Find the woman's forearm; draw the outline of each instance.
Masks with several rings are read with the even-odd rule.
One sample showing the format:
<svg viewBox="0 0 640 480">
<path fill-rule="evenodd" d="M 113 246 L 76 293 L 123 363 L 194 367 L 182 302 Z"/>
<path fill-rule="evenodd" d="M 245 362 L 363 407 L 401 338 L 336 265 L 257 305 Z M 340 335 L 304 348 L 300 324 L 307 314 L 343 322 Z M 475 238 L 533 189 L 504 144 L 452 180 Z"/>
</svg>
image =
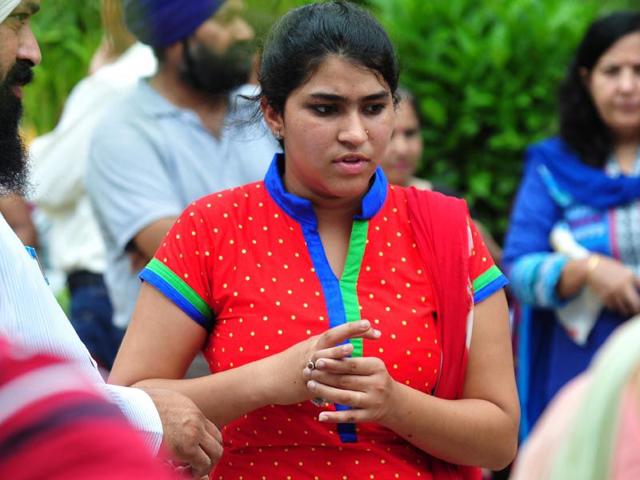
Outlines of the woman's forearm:
<svg viewBox="0 0 640 480">
<path fill-rule="evenodd" d="M 388 415 L 379 422 L 422 450 L 436 457 L 455 464 L 479 466 L 496 470 L 506 467 L 514 458 L 517 450 L 518 418 L 517 412 L 510 412 L 487 400 L 473 399 L 445 400 L 431 396 L 396 382 Z"/>
<path fill-rule="evenodd" d="M 135 383 L 134 386 L 143 387 L 165 388 L 177 391 L 189 397 L 202 410 L 203 414 L 220 428 L 245 414 L 270 404 L 277 403 L 278 398 L 274 395 L 275 391 L 270 384 L 274 374 L 272 370 L 273 362 L 270 357 L 265 359 L 247 364 L 243 366 L 193 379 L 148 379 Z"/>
</svg>

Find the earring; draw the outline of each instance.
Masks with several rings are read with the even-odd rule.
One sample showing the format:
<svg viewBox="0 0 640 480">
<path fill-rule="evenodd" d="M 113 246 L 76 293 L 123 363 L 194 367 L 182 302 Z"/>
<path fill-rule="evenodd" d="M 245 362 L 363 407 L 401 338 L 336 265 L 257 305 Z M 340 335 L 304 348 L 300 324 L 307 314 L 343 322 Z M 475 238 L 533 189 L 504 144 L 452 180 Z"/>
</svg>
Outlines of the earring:
<svg viewBox="0 0 640 480">
<path fill-rule="evenodd" d="M 280 130 L 279 130 L 274 133 L 275 138 L 279 141 L 281 141 L 283 140 L 283 136 Z"/>
</svg>

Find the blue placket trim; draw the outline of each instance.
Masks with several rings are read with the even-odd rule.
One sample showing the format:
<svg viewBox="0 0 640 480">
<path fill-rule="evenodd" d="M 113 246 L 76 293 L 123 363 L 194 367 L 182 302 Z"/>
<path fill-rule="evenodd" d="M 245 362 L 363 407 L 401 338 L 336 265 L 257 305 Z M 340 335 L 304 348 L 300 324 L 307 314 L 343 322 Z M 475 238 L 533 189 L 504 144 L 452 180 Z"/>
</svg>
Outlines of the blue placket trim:
<svg viewBox="0 0 640 480">
<path fill-rule="evenodd" d="M 329 265 L 320 237 L 314 225 L 306 224 L 302 224 L 302 229 L 312 261 L 322 288 L 328 313 L 330 327 L 332 328 L 343 324 L 347 321 L 345 309 L 339 282 Z M 343 443 L 352 443 L 357 442 L 357 434 L 356 425 L 352 423 L 342 423 L 337 425 L 337 430 L 340 438 Z M 352 407 L 338 404 L 335 404 L 336 411 L 343 411 L 348 410 Z"/>
<path fill-rule="evenodd" d="M 309 200 L 295 196 L 285 190 L 280 173 L 280 166 L 284 165 L 284 157 L 283 153 L 277 153 L 274 158 L 265 177 L 265 186 L 276 203 L 292 218 L 301 225 L 302 230 L 310 256 L 323 291 L 329 319 L 329 324 L 331 328 L 347 323 L 346 313 L 339 281 L 333 272 L 328 262 L 317 228 L 317 221 L 313 207 Z M 375 173 L 374 180 L 369 190 L 362 200 L 362 213 L 353 219 L 357 220 L 369 219 L 381 209 L 386 200 L 388 182 L 379 167 Z M 337 431 L 342 442 L 347 443 L 358 442 L 356 425 L 351 423 L 345 423 L 337 425 Z M 349 410 L 349 406 L 335 404 L 336 410 L 340 411 Z"/>
</svg>

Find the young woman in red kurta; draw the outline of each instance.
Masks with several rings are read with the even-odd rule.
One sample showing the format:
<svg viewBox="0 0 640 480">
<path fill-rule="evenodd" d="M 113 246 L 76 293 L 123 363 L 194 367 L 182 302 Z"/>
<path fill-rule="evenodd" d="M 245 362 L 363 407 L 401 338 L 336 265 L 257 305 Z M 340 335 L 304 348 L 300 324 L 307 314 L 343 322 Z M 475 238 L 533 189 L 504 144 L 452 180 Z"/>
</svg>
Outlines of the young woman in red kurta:
<svg viewBox="0 0 640 480">
<path fill-rule="evenodd" d="M 511 461 L 515 451 L 518 417 L 505 299 L 501 289 L 507 281 L 492 262 L 461 201 L 436 194 L 389 186 L 378 164 L 393 131 L 397 68 L 392 47 L 382 28 L 362 9 L 340 1 L 305 6 L 286 15 L 274 29 L 265 47 L 261 68 L 262 108 L 266 122 L 284 146 L 284 154 L 275 157 L 264 181 L 209 195 L 187 207 L 141 276 L 145 282 L 133 319 L 112 374 L 113 382 L 175 388 L 190 396 L 210 419 L 224 428 L 225 452 L 212 478 L 478 478 L 479 470 L 460 465 L 500 468 Z M 213 374 L 199 379 L 180 380 L 195 354 L 202 347 Z"/>
</svg>

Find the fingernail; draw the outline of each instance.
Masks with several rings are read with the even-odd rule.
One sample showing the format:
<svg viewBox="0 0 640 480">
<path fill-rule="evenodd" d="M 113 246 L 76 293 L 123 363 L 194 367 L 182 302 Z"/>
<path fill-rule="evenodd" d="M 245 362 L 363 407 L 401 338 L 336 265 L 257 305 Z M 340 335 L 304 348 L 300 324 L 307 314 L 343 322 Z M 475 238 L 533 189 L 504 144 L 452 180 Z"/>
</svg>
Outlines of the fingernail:
<svg viewBox="0 0 640 480">
<path fill-rule="evenodd" d="M 311 380 L 307 382 L 307 386 L 310 390 L 314 390 L 315 389 L 317 385 L 315 381 Z"/>
<path fill-rule="evenodd" d="M 364 330 L 370 328 L 371 325 L 369 321 L 368 320 L 364 320 L 360 322 L 360 328 Z"/>
<path fill-rule="evenodd" d="M 325 414 L 320 414 L 318 418 L 319 421 L 322 422 L 326 422 L 327 420 L 327 415 Z"/>
<path fill-rule="evenodd" d="M 379 338 L 381 335 L 381 331 L 377 330 L 373 330 L 373 335 L 375 338 Z"/>
<path fill-rule="evenodd" d="M 325 361 L 323 360 L 319 360 L 315 362 L 316 369 L 321 368 L 323 368 L 325 365 Z"/>
</svg>

